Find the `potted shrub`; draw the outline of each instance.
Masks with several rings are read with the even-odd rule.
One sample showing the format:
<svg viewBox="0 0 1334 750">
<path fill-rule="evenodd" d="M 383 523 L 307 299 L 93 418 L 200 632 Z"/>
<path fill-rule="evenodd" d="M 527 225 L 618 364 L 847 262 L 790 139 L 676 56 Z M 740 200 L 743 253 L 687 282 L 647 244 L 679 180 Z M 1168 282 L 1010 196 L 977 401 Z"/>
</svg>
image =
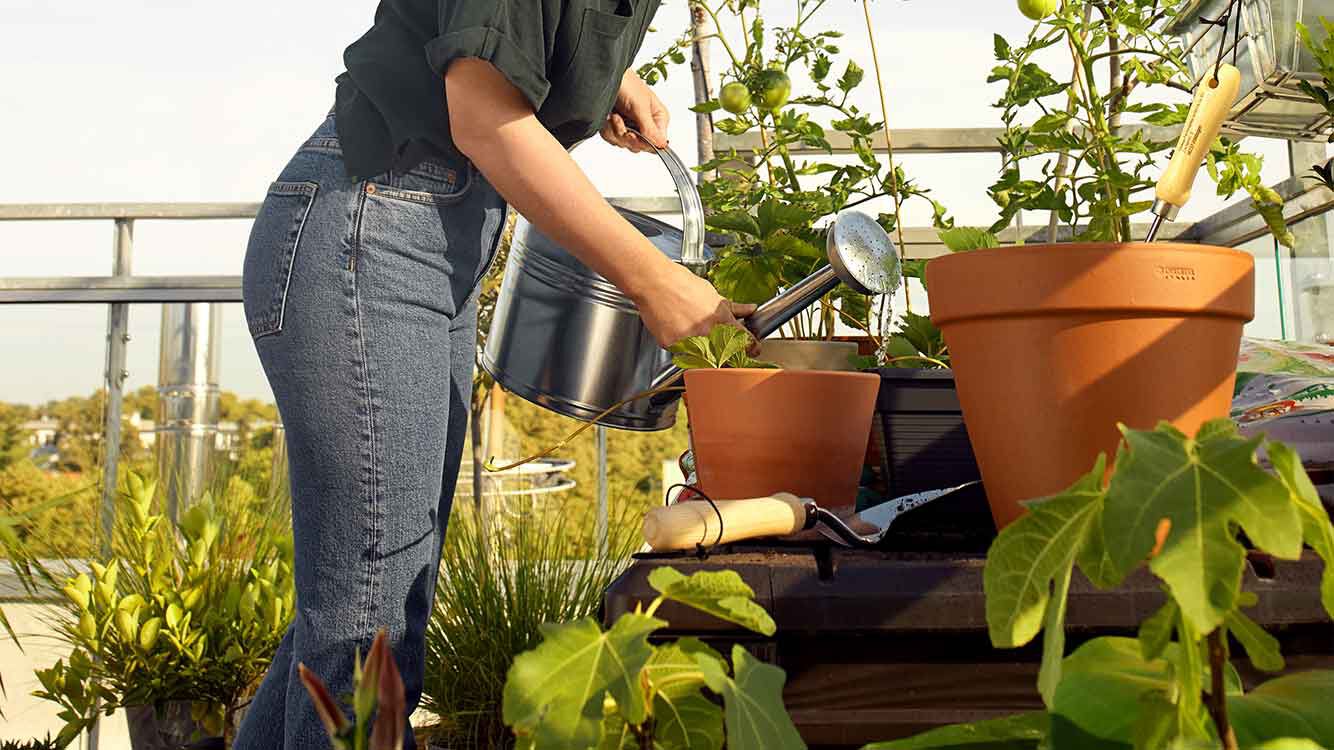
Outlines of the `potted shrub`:
<svg viewBox="0 0 1334 750">
<path fill-rule="evenodd" d="M 1248 254 L 1231 249 L 1133 241 L 1130 219 L 1150 207 L 1154 158 L 1174 146 L 1175 138 L 1156 138 L 1152 131 L 1127 128 L 1132 115 L 1153 126 L 1185 123 L 1187 105 L 1136 102 L 1134 93 L 1154 83 L 1189 89 L 1190 78 L 1176 48 L 1159 30 L 1179 3 L 1066 1 L 1035 25 L 1024 43 L 1016 46 L 996 36 L 997 65 L 989 80 L 1002 83 L 1004 167 L 990 194 L 1002 212 L 992 231 L 1008 226 L 1020 211 L 1050 211 L 1049 240 L 1064 230 L 1076 244 L 998 248 L 994 236 L 980 231 L 954 240 L 956 253 L 930 261 L 926 270 L 932 315 L 948 346 L 968 429 L 999 527 L 1021 514 L 1020 500 L 1049 494 L 1066 485 L 1096 455 L 1116 447 L 1118 421 L 1143 429 L 1165 418 L 1191 433 L 1207 420 L 1228 413 L 1242 327 L 1253 315 L 1253 260 Z M 1293 241 L 1282 225 L 1281 199 L 1259 182 L 1259 160 L 1224 142 L 1214 148 L 1208 165 L 1223 195 L 1246 189 L 1283 242 Z M 1034 61 L 1048 48 L 1068 49 L 1073 73 L 1061 81 Z M 1110 64 L 1110 81 L 1098 79 L 1099 63 Z M 1031 113 L 1041 115 L 1029 125 L 1020 121 Z"/>
<path fill-rule="evenodd" d="M 294 611 L 290 532 L 284 518 L 244 493 L 225 493 L 216 502 L 207 495 L 173 523 L 158 511 L 154 484 L 130 473 L 127 493 L 120 498 L 110 555 L 90 563 L 91 572 L 69 570 L 55 622 L 60 637 L 72 648 L 68 657 L 37 673 L 41 688 L 36 695 L 59 704 L 65 725 L 57 741 L 67 744 L 93 724 L 97 714 L 126 709 L 134 748 L 176 747 L 200 738 L 231 735 L 241 703 L 264 673 Z"/>
<path fill-rule="evenodd" d="M 699 490 L 713 499 L 748 499 L 785 491 L 817 500 L 824 508 L 850 507 L 856 500 L 880 378 L 872 374 L 821 370 L 789 371 L 753 359 L 746 353 L 752 339 L 740 328 L 718 325 L 706 336 L 688 338 L 671 348 L 676 365 L 685 370 L 685 401 L 690 414 L 690 433 Z"/>
</svg>

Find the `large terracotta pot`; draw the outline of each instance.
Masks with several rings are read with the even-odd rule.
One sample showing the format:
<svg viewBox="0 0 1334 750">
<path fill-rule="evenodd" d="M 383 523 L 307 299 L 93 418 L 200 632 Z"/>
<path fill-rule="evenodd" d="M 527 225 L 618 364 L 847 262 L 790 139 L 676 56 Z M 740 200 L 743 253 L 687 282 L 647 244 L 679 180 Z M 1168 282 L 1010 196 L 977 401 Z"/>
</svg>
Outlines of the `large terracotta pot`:
<svg viewBox="0 0 1334 750">
<path fill-rule="evenodd" d="M 969 252 L 934 259 L 926 267 L 932 317 L 948 344 L 965 421 L 998 529 L 1022 514 L 1021 501 L 1060 492 L 1091 467 L 1100 451 L 1113 458 L 1120 438 L 1117 423 L 1144 430 L 1165 419 L 1191 435 L 1206 421 L 1228 415 L 1243 326 L 1254 313 L 1254 265 L 1250 254 L 1224 248 L 1166 243 L 1127 243 L 1012 247 Z"/>
<path fill-rule="evenodd" d="M 852 507 L 855 503 L 880 381 L 879 375 L 862 373 L 749 369 L 701 370 L 685 372 L 687 410 L 699 488 L 713 499 L 747 499 L 784 491 L 812 498 L 826 508 Z"/>
</svg>

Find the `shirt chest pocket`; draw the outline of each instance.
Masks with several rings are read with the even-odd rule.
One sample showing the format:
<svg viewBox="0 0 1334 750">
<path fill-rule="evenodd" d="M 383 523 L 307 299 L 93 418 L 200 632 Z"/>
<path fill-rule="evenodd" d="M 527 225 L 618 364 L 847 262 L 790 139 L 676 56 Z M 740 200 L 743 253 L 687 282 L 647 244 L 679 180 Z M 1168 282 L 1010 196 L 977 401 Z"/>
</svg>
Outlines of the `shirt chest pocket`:
<svg viewBox="0 0 1334 750">
<path fill-rule="evenodd" d="M 573 25 L 562 36 L 551 79 L 552 88 L 546 109 L 553 124 L 559 123 L 575 137 L 584 137 L 597 131 L 611 108 L 627 63 L 627 49 L 633 42 L 629 27 L 634 17 L 628 3 L 622 0 L 623 12 L 606 11 L 598 7 L 585 7 Z"/>
</svg>

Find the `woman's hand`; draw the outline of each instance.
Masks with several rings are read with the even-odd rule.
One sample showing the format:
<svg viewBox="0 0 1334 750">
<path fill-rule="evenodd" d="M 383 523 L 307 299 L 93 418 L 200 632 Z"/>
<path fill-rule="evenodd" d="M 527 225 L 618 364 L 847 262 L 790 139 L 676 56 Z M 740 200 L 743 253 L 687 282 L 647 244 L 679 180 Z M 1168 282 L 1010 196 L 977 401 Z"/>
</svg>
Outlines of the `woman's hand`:
<svg viewBox="0 0 1334 750">
<path fill-rule="evenodd" d="M 744 328 L 738 319 L 754 313 L 755 305 L 731 302 L 721 297 L 711 284 L 678 264 L 669 261 L 662 264 L 662 270 L 654 269 L 653 282 L 633 297 L 645 326 L 664 349 L 689 336 L 706 335 L 717 324 L 726 324 Z"/>
<path fill-rule="evenodd" d="M 653 91 L 639 77 L 633 70 L 627 70 L 623 77 L 613 110 L 601 131 L 602 137 L 611 144 L 636 152 L 650 151 L 650 147 L 628 130 L 633 127 L 645 136 L 655 147 L 664 148 L 668 145 L 666 133 L 670 118 L 667 109 Z"/>
</svg>

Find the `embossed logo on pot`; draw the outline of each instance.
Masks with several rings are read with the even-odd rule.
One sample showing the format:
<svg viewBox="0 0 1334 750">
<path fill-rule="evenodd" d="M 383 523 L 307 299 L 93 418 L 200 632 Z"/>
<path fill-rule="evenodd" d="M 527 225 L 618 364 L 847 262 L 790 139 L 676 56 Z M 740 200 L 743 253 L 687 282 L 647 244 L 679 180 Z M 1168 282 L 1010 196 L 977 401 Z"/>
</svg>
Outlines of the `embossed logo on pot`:
<svg viewBox="0 0 1334 750">
<path fill-rule="evenodd" d="M 1155 275 L 1161 279 L 1173 281 L 1195 281 L 1197 277 L 1195 269 L 1191 267 L 1181 266 L 1169 266 L 1159 265 L 1155 267 Z"/>
</svg>

